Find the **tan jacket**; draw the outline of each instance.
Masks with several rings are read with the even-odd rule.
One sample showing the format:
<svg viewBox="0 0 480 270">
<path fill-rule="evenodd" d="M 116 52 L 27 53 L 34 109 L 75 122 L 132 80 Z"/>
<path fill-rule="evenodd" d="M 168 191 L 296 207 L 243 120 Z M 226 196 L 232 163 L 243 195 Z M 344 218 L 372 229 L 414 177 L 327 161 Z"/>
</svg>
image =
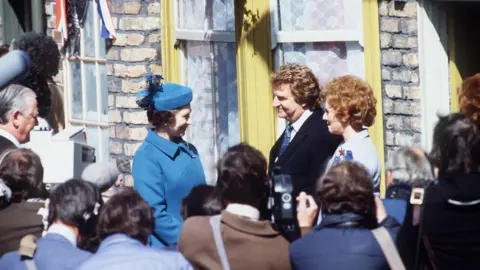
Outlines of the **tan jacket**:
<svg viewBox="0 0 480 270">
<path fill-rule="evenodd" d="M 254 221 L 223 211 L 221 221 L 221 233 L 231 270 L 244 269 L 248 270 L 263 269 L 291 269 L 289 257 L 289 242 L 273 229 L 268 221 Z M 219 258 L 214 240 L 213 233 L 209 221 L 209 217 L 191 217 L 185 221 L 180 237 L 178 245 L 179 250 L 192 265 L 196 269 L 221 270 L 220 258 Z"/>
</svg>

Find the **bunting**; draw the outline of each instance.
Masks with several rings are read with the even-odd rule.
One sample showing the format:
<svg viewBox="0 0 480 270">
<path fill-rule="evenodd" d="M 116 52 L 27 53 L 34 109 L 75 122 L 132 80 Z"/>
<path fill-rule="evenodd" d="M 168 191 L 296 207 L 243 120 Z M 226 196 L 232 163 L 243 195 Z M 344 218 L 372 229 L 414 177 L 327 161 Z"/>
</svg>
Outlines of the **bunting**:
<svg viewBox="0 0 480 270">
<path fill-rule="evenodd" d="M 101 37 L 104 38 L 108 38 L 115 39 L 116 31 L 114 26 L 113 21 L 107 0 L 98 0 L 98 12 L 100 16 L 101 32 Z"/>
</svg>

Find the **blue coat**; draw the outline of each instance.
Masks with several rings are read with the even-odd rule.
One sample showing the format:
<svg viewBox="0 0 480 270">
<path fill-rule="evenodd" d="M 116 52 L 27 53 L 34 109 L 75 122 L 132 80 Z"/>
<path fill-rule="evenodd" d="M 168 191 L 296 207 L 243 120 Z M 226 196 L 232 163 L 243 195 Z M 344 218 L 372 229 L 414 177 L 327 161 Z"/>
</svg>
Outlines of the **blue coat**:
<svg viewBox="0 0 480 270">
<path fill-rule="evenodd" d="M 96 253 L 80 266 L 76 270 L 84 270 L 97 269 L 106 270 L 129 269 L 133 270 L 138 269 L 162 270 L 177 269 L 192 269 L 190 265 L 182 255 L 178 251 L 172 250 L 161 250 L 148 247 L 138 241 L 123 234 L 115 234 L 106 238 L 101 244 Z"/>
<path fill-rule="evenodd" d="M 183 221 L 180 213 L 182 200 L 190 191 L 194 186 L 206 183 L 202 165 L 196 149 L 191 144 L 189 148 L 183 143 L 176 143 L 165 139 L 150 130 L 144 142 L 134 155 L 132 173 L 134 180 L 134 186 L 139 193 L 154 209 L 155 227 L 153 235 L 151 237 L 152 246 L 158 248 L 171 245 L 177 243 Z"/>
<path fill-rule="evenodd" d="M 356 227 L 341 227 L 340 224 L 347 222 L 353 222 L 363 220 L 358 215 L 350 213 L 339 215 L 325 215 L 322 220 L 321 224 L 316 227 L 306 235 L 292 243 L 290 247 L 290 256 L 292 268 L 305 270 L 314 269 L 332 269 L 339 270 L 362 269 L 369 270 L 390 269 L 381 249 L 370 230 L 360 225 Z M 394 218 L 388 217 L 381 225 L 385 226 L 394 240 L 399 227 L 399 225 Z"/>
<path fill-rule="evenodd" d="M 75 246 L 64 237 L 61 235 L 52 233 L 45 236 L 37 241 L 37 248 L 34 256 L 34 260 L 37 270 L 66 270 L 73 269 L 86 260 L 91 256 L 91 253 L 80 249 Z M 5 254 L 0 261 L 0 269 L 5 270 L 28 270 L 24 262 L 20 260 L 19 254 L 16 251 Z"/>
</svg>

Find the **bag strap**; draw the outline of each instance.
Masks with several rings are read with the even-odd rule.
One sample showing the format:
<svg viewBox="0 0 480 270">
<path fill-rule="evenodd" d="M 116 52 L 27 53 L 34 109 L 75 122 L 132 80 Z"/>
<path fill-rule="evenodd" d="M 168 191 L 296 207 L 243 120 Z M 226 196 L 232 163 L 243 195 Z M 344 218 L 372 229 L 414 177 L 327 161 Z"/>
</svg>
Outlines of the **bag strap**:
<svg viewBox="0 0 480 270">
<path fill-rule="evenodd" d="M 397 249 L 389 233 L 383 226 L 379 226 L 379 227 L 371 231 L 380 246 L 389 265 L 392 270 L 404 270 L 406 269 L 401 259 Z"/>
<path fill-rule="evenodd" d="M 28 270 L 35 270 L 37 269 L 35 264 L 33 260 L 34 259 L 28 259 L 24 260 L 24 261 L 26 265 L 27 269 Z"/>
<path fill-rule="evenodd" d="M 216 246 L 217 250 L 223 270 L 230 270 L 230 268 L 223 241 L 221 235 L 220 225 L 221 223 L 221 215 L 210 216 L 210 224 L 212 228 L 213 233 Z"/>
</svg>

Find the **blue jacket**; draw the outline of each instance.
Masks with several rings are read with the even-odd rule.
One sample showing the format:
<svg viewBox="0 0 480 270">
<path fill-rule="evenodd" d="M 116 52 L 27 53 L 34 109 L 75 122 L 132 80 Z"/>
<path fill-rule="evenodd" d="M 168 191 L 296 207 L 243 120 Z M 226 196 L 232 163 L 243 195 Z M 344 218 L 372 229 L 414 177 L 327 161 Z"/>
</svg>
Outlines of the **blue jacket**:
<svg viewBox="0 0 480 270">
<path fill-rule="evenodd" d="M 37 270 L 66 270 L 73 269 L 86 260 L 91 256 L 91 253 L 80 249 L 75 246 L 64 237 L 58 234 L 50 233 L 37 241 L 37 248 L 34 256 L 34 260 Z M 16 251 L 5 254 L 0 261 L 0 269 L 5 270 L 27 270 L 25 263 L 21 259 L 19 254 Z"/>
<path fill-rule="evenodd" d="M 370 230 L 361 225 L 362 217 L 352 213 L 347 213 L 340 215 L 324 215 L 321 224 L 316 227 L 306 235 L 292 243 L 290 247 L 290 256 L 292 268 L 305 270 L 314 269 L 333 269 L 337 270 L 364 269 L 368 270 L 389 269 L 389 266 L 379 245 Z M 388 217 L 381 225 L 385 226 L 394 240 L 399 227 L 399 225 L 394 218 Z M 360 222 L 358 225 L 346 226 L 346 222 Z"/>
<path fill-rule="evenodd" d="M 151 237 L 152 246 L 159 248 L 177 243 L 183 221 L 180 213 L 182 200 L 190 191 L 194 186 L 206 183 L 202 165 L 196 149 L 192 145 L 186 146 L 186 143 L 182 142 L 176 143 L 165 139 L 150 130 L 144 142 L 134 155 L 132 173 L 134 180 L 134 185 L 139 193 L 154 209 L 155 227 L 153 235 Z"/>
<path fill-rule="evenodd" d="M 114 234 L 103 240 L 96 254 L 77 268 L 77 270 L 89 270 L 94 269 L 103 270 L 132 269 L 130 270 L 141 269 L 159 270 L 180 269 L 192 269 L 188 262 L 178 251 L 172 250 L 160 250 L 151 248 L 144 245 L 138 241 L 123 234 Z"/>
</svg>

